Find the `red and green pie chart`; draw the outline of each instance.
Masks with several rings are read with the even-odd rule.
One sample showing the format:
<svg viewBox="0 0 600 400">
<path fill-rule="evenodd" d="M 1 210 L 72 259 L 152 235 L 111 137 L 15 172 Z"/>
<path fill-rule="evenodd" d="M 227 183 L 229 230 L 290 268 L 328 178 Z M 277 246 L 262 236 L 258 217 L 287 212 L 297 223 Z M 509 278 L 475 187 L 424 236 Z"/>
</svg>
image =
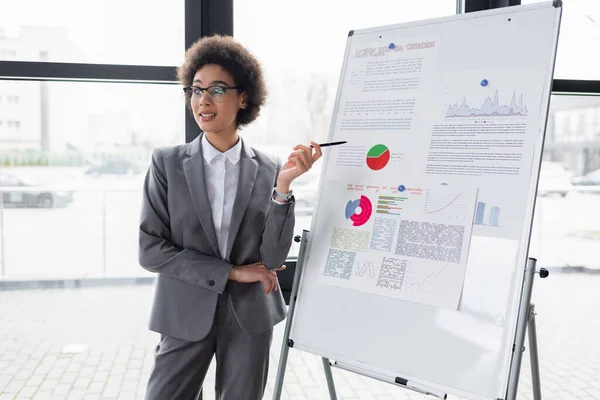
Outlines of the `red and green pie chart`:
<svg viewBox="0 0 600 400">
<path fill-rule="evenodd" d="M 380 170 L 384 168 L 388 163 L 390 159 L 390 152 L 387 146 L 381 144 L 377 144 L 370 149 L 367 154 L 366 162 L 368 167 L 373 170 Z"/>
</svg>

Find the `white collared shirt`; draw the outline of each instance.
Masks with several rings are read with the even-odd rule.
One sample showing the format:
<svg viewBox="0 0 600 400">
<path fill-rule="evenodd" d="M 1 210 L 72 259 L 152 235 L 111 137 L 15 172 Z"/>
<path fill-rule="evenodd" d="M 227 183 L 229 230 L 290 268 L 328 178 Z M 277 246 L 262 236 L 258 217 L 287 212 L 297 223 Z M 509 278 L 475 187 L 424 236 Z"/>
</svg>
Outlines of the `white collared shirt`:
<svg viewBox="0 0 600 400">
<path fill-rule="evenodd" d="M 242 144 L 240 139 L 235 146 L 223 153 L 212 146 L 208 141 L 204 135 L 202 141 L 202 149 L 204 161 L 204 176 L 215 230 L 222 259 L 228 261 L 229 256 L 226 252 L 231 222 L 231 217 L 239 180 L 240 162 Z"/>
</svg>

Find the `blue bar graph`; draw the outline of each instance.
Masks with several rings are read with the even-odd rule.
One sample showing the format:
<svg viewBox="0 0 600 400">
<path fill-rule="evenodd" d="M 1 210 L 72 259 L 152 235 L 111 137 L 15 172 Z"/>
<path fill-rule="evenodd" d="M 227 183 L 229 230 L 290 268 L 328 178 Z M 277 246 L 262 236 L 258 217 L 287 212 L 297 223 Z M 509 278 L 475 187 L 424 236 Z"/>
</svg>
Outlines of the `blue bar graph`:
<svg viewBox="0 0 600 400">
<path fill-rule="evenodd" d="M 484 202 L 478 202 L 477 205 L 476 211 L 475 224 L 479 225 L 483 224 L 485 211 L 485 206 L 486 206 Z"/>
<path fill-rule="evenodd" d="M 491 208 L 489 223 L 490 226 L 498 226 L 500 210 L 500 208 L 495 206 Z"/>
<path fill-rule="evenodd" d="M 492 206 L 489 210 L 489 216 L 490 217 L 486 218 L 486 202 L 477 202 L 474 225 L 479 225 L 495 227 L 500 227 L 500 213 L 501 209 L 497 206 Z"/>
</svg>

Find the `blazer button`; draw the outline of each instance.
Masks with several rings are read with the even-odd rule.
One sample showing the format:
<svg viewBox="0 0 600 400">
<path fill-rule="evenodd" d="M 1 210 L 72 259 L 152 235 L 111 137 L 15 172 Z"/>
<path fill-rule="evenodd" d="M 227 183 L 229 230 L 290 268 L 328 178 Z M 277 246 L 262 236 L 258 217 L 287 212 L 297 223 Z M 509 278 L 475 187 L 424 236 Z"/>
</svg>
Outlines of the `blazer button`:
<svg viewBox="0 0 600 400">
<path fill-rule="evenodd" d="M 211 280 L 207 283 L 209 283 L 209 286 L 214 286 L 215 285 L 215 281 L 213 280 Z"/>
</svg>

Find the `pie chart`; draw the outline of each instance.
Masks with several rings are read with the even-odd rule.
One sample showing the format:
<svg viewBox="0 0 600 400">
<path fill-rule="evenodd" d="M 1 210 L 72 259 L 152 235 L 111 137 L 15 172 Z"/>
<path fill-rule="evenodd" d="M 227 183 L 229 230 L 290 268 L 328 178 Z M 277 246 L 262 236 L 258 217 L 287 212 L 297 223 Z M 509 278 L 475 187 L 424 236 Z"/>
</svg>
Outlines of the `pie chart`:
<svg viewBox="0 0 600 400">
<path fill-rule="evenodd" d="M 372 204 L 370 200 L 365 195 L 361 195 L 360 199 L 352 200 L 347 203 L 345 210 L 345 217 L 353 222 L 352 226 L 359 226 L 363 225 L 367 223 L 372 213 Z"/>
<path fill-rule="evenodd" d="M 370 149 L 367 154 L 366 162 L 368 167 L 373 170 L 380 170 L 384 168 L 388 163 L 390 159 L 390 152 L 387 146 L 381 144 L 377 144 Z"/>
</svg>

